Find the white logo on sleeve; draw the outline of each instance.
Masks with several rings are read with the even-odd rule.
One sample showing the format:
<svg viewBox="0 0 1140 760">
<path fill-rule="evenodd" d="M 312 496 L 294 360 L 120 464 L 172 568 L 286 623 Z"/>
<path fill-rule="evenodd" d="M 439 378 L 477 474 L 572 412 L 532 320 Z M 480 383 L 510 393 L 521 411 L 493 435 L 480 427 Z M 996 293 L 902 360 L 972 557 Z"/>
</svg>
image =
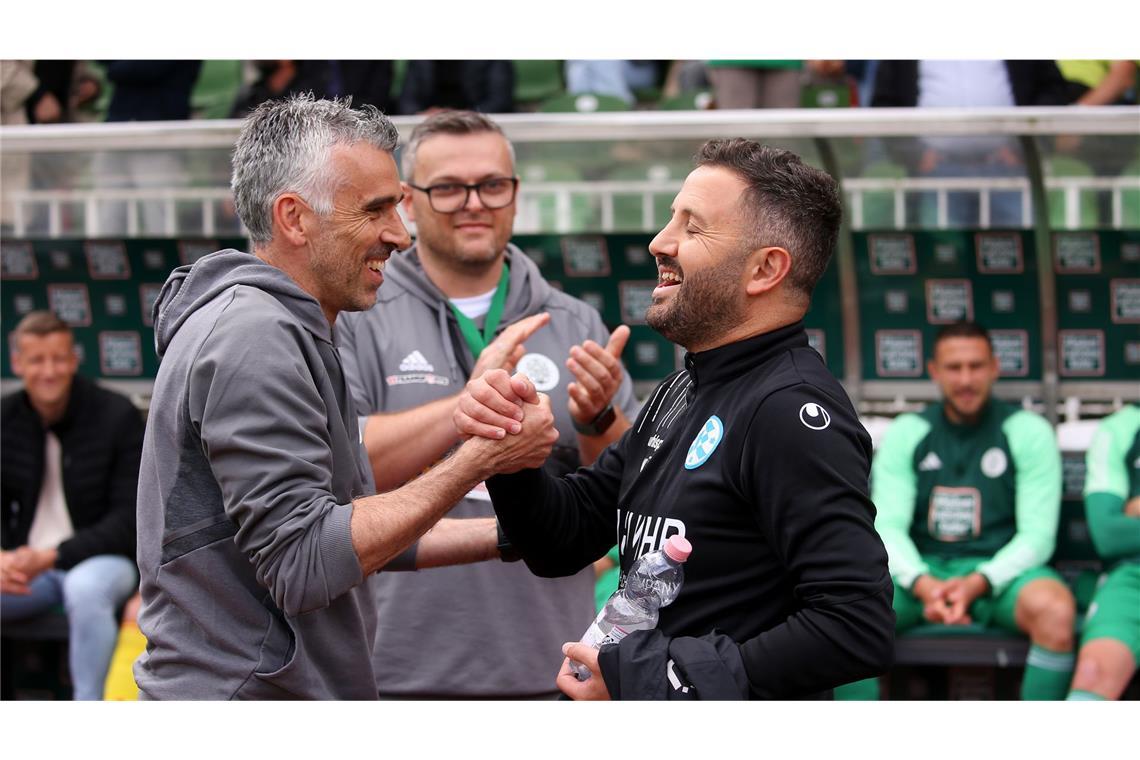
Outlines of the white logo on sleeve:
<svg viewBox="0 0 1140 760">
<path fill-rule="evenodd" d="M 1006 471 L 1008 463 L 1006 455 L 1000 448 L 992 447 L 985 452 L 981 460 L 981 470 L 987 477 L 996 478 L 1000 476 Z"/>
<path fill-rule="evenodd" d="M 932 471 L 939 470 L 943 467 L 943 463 L 935 452 L 931 451 L 925 457 L 919 464 L 917 469 L 920 471 Z"/>
<path fill-rule="evenodd" d="M 810 429 L 815 430 L 823 430 L 830 426 L 831 420 L 829 413 L 821 406 L 815 403 L 810 402 L 804 404 L 799 411 L 800 422 Z"/>
<path fill-rule="evenodd" d="M 517 371 L 524 373 L 532 382 L 538 391 L 545 392 L 555 387 L 559 381 L 560 375 L 557 365 L 547 356 L 537 353 L 528 353 L 521 358 L 516 367 Z"/>
<path fill-rule="evenodd" d="M 414 350 L 403 359 L 399 365 L 400 372 L 434 372 L 434 368 L 418 350 Z"/>
</svg>

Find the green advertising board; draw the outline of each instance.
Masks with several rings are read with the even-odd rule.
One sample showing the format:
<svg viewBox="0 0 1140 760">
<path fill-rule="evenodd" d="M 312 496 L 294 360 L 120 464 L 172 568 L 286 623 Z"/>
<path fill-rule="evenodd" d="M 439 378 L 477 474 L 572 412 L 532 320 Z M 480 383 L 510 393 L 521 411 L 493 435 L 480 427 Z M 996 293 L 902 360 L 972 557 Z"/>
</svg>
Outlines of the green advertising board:
<svg viewBox="0 0 1140 760">
<path fill-rule="evenodd" d="M 119 240 L 5 240 L 0 246 L 0 279 L 4 283 L 0 315 L 7 336 L 22 316 L 33 310 L 50 309 L 72 326 L 80 359 L 80 372 L 86 376 L 111 379 L 153 379 L 157 371 L 150 309 L 170 271 L 222 247 L 247 248 L 245 239 L 205 240 L 141 239 Z M 0 374 L 12 378 L 10 351 L 4 351 L 0 364 Z"/>
<path fill-rule="evenodd" d="M 1140 230 L 1103 230 L 1099 231 L 1060 232 L 1053 233 L 1051 257 L 1055 281 L 1058 312 L 1058 376 L 1063 381 L 1131 380 L 1140 382 Z"/>
<path fill-rule="evenodd" d="M 916 380 L 928 377 L 925 366 L 936 333 L 943 325 L 965 320 L 975 320 L 990 330 L 1003 379 L 1039 379 L 1041 375 L 1040 326 L 1040 301 L 1032 233 L 1026 231 L 966 230 L 877 231 L 854 233 L 863 372 L 865 380 Z"/>
</svg>

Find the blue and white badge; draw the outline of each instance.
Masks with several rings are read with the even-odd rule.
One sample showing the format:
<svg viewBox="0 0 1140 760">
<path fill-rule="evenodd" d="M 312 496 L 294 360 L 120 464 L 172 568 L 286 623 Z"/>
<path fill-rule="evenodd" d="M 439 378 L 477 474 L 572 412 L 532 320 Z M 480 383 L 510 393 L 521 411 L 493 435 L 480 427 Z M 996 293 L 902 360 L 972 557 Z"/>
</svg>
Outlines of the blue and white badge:
<svg viewBox="0 0 1140 760">
<path fill-rule="evenodd" d="M 720 418 L 713 414 L 706 422 L 701 431 L 694 440 L 687 453 L 684 466 L 688 470 L 696 469 L 705 463 L 711 456 L 723 438 L 724 427 Z"/>
</svg>

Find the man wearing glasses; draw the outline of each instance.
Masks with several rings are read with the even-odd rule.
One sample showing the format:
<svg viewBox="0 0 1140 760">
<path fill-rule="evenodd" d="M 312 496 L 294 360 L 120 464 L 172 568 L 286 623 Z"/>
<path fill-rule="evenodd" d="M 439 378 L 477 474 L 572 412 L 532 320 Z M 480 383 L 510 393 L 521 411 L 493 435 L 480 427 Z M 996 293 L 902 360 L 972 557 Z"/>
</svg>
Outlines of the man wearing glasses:
<svg viewBox="0 0 1140 760">
<path fill-rule="evenodd" d="M 345 372 L 360 415 L 364 439 L 379 491 L 395 488 L 440 460 L 460 440 L 451 419 L 464 384 L 495 368 L 526 372 L 538 390 L 550 396 L 560 440 L 546 466 L 556 475 L 592 462 L 607 445 L 621 436 L 637 410 L 630 379 L 619 360 L 630 331 L 621 325 L 610 336 L 594 308 L 549 286 L 535 265 L 510 243 L 518 185 L 512 147 L 496 123 L 474 112 L 448 111 L 429 117 L 414 130 L 403 154 L 404 210 L 418 231 L 415 245 L 389 262 L 375 309 L 342 316 L 339 326 Z M 594 614 L 592 568 L 562 579 L 537 579 L 522 565 L 493 562 L 414 573 L 381 573 L 372 578 L 380 619 L 373 659 L 382 698 L 553 698 L 559 694 L 554 681 L 564 641 L 577 638 Z M 454 506 L 449 517 L 484 517 L 494 515 L 485 487 L 478 487 Z M 409 567 L 414 561 L 414 546 L 403 559 Z"/>
</svg>

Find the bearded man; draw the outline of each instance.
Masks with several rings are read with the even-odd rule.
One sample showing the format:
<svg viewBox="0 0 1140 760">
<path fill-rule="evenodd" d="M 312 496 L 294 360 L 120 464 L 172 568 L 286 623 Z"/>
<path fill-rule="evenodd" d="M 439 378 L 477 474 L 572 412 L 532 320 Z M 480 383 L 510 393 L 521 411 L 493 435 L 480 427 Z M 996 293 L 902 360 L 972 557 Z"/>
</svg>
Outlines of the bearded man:
<svg viewBox="0 0 1140 760">
<path fill-rule="evenodd" d="M 876 532 L 868 485 L 872 446 L 845 391 L 808 344 L 802 320 L 835 245 L 842 214 L 836 180 L 790 153 L 742 139 L 707 142 L 674 202 L 671 221 L 650 244 L 660 275 L 646 319 L 654 329 L 686 349 L 685 368 L 660 384 L 628 431 L 590 466 L 558 479 L 535 469 L 487 481 L 501 527 L 533 572 L 544 577 L 571 574 L 604 554 L 617 535 L 622 571 L 678 533 L 694 545 L 680 593 L 652 630 L 635 631 L 597 649 L 570 643 L 556 683 L 574 699 L 760 699 L 829 698 L 834 686 L 885 671 L 893 658 L 892 586 L 884 547 Z M 525 380 L 495 369 L 470 382 L 454 417 L 460 431 L 478 436 L 487 424 L 506 431 L 512 410 L 535 396 Z M 587 664 L 593 676 L 580 682 L 569 668 L 569 658 Z"/>
</svg>

